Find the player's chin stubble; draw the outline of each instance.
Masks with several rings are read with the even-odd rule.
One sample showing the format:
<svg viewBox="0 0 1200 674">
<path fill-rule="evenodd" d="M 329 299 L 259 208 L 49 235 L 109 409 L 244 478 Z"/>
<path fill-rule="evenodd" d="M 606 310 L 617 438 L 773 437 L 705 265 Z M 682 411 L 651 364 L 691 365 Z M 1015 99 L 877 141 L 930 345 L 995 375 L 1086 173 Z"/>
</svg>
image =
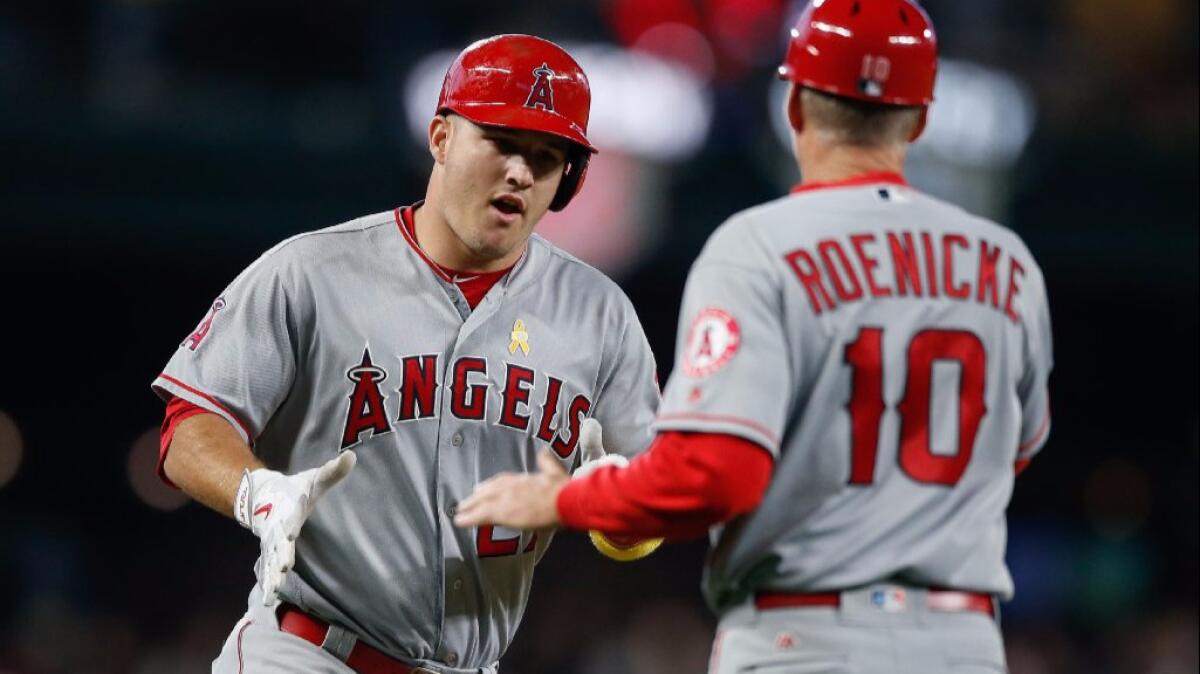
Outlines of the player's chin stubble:
<svg viewBox="0 0 1200 674">
<path fill-rule="evenodd" d="M 482 262 L 490 262 L 507 256 L 511 251 L 514 245 L 513 232 L 509 230 L 501 231 L 493 231 L 498 227 L 490 222 L 491 214 L 486 212 L 478 221 L 460 229 L 456 228 L 456 234 L 463 245 L 476 259 Z"/>
</svg>

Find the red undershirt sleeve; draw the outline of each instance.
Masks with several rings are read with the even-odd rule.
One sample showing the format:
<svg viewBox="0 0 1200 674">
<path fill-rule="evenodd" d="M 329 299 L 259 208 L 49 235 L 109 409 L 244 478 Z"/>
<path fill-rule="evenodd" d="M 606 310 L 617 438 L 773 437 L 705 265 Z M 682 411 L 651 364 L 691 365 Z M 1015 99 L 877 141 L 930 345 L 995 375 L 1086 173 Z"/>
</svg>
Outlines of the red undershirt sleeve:
<svg viewBox="0 0 1200 674">
<path fill-rule="evenodd" d="M 172 396 L 167 403 L 164 419 L 160 431 L 160 453 L 156 468 L 156 473 L 161 480 L 173 488 L 178 488 L 165 474 L 163 468 L 169 447 L 174 434 L 178 426 L 183 420 L 200 413 L 211 413 L 210 411 L 181 398 Z"/>
<path fill-rule="evenodd" d="M 728 434 L 677 432 L 660 432 L 649 450 L 636 458 L 624 470 L 613 467 L 601 469 L 584 478 L 573 480 L 560 492 L 557 501 L 559 516 L 566 527 L 583 530 L 595 530 L 616 536 L 642 538 L 663 537 L 673 541 L 704 536 L 710 527 L 752 510 L 760 503 L 769 483 L 774 463 L 770 453 L 756 443 Z"/>
</svg>

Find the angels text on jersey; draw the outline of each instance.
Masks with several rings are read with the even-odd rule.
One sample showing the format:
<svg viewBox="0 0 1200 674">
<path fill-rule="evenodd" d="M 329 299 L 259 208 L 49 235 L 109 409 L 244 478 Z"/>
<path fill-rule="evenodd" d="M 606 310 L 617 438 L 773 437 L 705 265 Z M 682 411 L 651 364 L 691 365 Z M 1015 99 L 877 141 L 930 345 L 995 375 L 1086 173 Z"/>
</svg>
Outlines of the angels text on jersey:
<svg viewBox="0 0 1200 674">
<path fill-rule="evenodd" d="M 494 424 L 516 432 L 533 433 L 537 439 L 548 444 L 561 459 L 570 456 L 577 442 L 579 426 L 592 407 L 592 402 L 583 392 L 572 395 L 562 379 L 515 363 L 503 362 L 503 379 L 497 388 L 492 385 L 492 376 L 499 376 L 500 367 L 490 371 L 488 358 L 478 356 L 458 356 L 447 369 L 449 404 L 447 412 L 441 410 L 438 392 L 447 388 L 446 380 L 438 378 L 443 360 L 441 354 L 417 354 L 398 357 L 394 366 L 400 380 L 386 393 L 383 385 L 390 377 L 389 369 L 374 361 L 367 345 L 360 362 L 347 369 L 347 379 L 351 382 L 340 448 L 347 449 L 368 438 L 391 432 L 394 424 L 438 418 L 444 412 L 462 420 L 485 421 L 494 419 Z M 531 399 L 536 384 L 545 384 L 539 400 Z M 562 414 L 565 405 L 565 425 Z"/>
</svg>

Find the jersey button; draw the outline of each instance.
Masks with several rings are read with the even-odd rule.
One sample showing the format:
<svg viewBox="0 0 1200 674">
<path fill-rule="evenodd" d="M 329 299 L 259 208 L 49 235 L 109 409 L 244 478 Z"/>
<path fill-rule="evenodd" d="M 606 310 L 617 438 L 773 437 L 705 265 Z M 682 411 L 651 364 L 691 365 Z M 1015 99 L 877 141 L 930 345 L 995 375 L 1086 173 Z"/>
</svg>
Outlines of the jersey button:
<svg viewBox="0 0 1200 674">
<path fill-rule="evenodd" d="M 463 584 L 461 579 L 457 578 L 453 580 L 451 585 L 452 589 L 456 591 L 461 590 Z"/>
<path fill-rule="evenodd" d="M 451 439 L 451 444 L 455 447 L 460 447 L 463 443 L 463 437 L 461 432 L 456 432 Z"/>
<path fill-rule="evenodd" d="M 452 518 L 455 516 L 457 508 L 455 503 L 451 502 L 446 505 L 445 511 L 448 517 Z"/>
<path fill-rule="evenodd" d="M 458 657 L 457 653 L 453 652 L 448 652 L 445 658 L 445 663 L 451 666 L 455 666 L 458 661 Z"/>
</svg>

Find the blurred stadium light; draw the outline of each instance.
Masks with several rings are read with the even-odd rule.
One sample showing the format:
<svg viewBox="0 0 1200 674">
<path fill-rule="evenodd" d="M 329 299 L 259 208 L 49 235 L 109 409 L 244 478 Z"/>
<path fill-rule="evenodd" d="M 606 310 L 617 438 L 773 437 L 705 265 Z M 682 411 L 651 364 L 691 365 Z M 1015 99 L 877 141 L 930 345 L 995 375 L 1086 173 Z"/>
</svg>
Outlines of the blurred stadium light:
<svg viewBox="0 0 1200 674">
<path fill-rule="evenodd" d="M 624 0 L 609 0 L 603 4 L 607 20 L 618 39 L 624 44 L 638 50 L 654 54 L 687 67 L 701 77 L 725 83 L 733 82 L 749 74 L 755 66 L 768 67 L 780 56 L 774 38 L 786 12 L 798 13 L 801 8 L 792 0 Z"/>
<path fill-rule="evenodd" d="M 579 62 L 589 76 L 593 97 L 588 136 L 601 150 L 590 165 L 585 187 L 565 214 L 547 213 L 537 231 L 559 246 L 617 278 L 650 253 L 667 219 L 661 164 L 685 159 L 700 151 L 712 125 L 714 103 L 711 90 L 693 70 L 653 55 L 604 44 L 568 44 L 563 45 Z M 403 94 L 408 129 L 417 145 L 423 147 L 445 72 L 458 52 L 442 49 L 419 61 L 408 74 Z"/>
<path fill-rule="evenodd" d="M 1113 541 L 1120 541 L 1134 536 L 1145 524 L 1150 514 L 1151 504 L 1151 491 L 1148 477 L 1142 468 L 1125 459 L 1119 458 L 1109 458 L 1094 468 L 1088 476 L 1084 486 L 1084 508 L 1093 528 L 1100 536 Z"/>
<path fill-rule="evenodd" d="M 565 250 L 618 279 L 625 272 L 632 269 L 654 250 L 654 245 L 668 222 L 665 195 L 667 178 L 662 169 L 651 163 L 639 161 L 630 155 L 614 151 L 603 151 L 593 158 L 589 167 L 586 185 L 574 199 L 569 208 L 559 213 L 550 212 L 537 224 L 537 232 Z"/>
<path fill-rule="evenodd" d="M 144 431 L 134 442 L 129 453 L 127 463 L 128 476 L 131 488 L 137 497 L 146 504 L 155 509 L 166 511 L 176 510 L 188 502 L 189 497 L 181 491 L 170 488 L 159 479 L 155 473 L 159 452 L 159 442 L 160 432 L 156 426 Z"/>
<path fill-rule="evenodd" d="M 966 61 L 943 58 L 940 64 L 935 91 L 935 102 L 930 111 L 928 128 L 913 148 L 913 158 L 918 161 L 940 161 L 977 168 L 1009 168 L 1017 161 L 1031 134 L 1035 119 L 1035 108 L 1032 94 L 1026 85 L 1006 73 Z"/>
<path fill-rule="evenodd" d="M 4 412 L 0 410 L 0 489 L 12 481 L 20 467 L 23 455 L 22 437 L 14 420 Z"/>
<path fill-rule="evenodd" d="M 705 80 L 711 80 L 716 72 L 716 58 L 710 43 L 703 33 L 691 26 L 680 22 L 663 22 L 655 25 L 642 32 L 631 46 L 636 51 L 658 55 L 688 68 L 699 77 Z"/>
<path fill-rule="evenodd" d="M 1032 133 L 1036 117 L 1034 98 L 1028 87 L 1012 75 L 968 61 L 942 57 L 935 87 L 935 100 L 930 109 L 927 129 L 910 151 L 905 171 L 909 180 L 930 194 L 951 200 L 970 211 L 991 217 L 1001 217 L 1006 183 L 1005 177 L 1018 160 Z M 791 152 L 791 130 L 784 111 L 788 83 L 778 81 L 769 89 L 769 102 L 773 127 L 780 141 Z"/>
<path fill-rule="evenodd" d="M 701 78 L 687 68 L 646 53 L 598 43 L 581 44 L 563 43 L 564 47 L 575 57 L 588 75 L 593 97 L 588 136 L 602 150 L 615 150 L 653 161 L 679 161 L 694 155 L 702 148 L 712 123 L 713 105 L 712 93 Z M 408 127 L 417 145 L 424 148 L 428 127 L 446 70 L 458 52 L 444 49 L 432 53 L 414 66 L 406 79 L 403 94 Z"/>
</svg>

